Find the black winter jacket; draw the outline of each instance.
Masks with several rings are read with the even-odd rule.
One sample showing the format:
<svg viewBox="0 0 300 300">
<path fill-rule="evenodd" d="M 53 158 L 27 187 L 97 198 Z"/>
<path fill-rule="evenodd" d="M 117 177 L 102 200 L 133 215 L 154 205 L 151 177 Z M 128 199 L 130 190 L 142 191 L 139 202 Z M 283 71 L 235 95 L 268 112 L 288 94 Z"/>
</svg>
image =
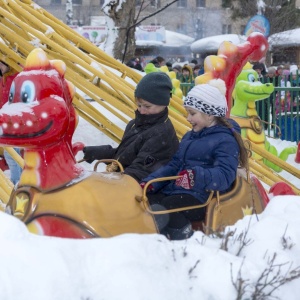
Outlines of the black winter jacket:
<svg viewBox="0 0 300 300">
<path fill-rule="evenodd" d="M 139 181 L 168 162 L 178 149 L 179 142 L 173 125 L 168 117 L 168 108 L 158 114 L 150 115 L 141 115 L 138 110 L 135 112 L 136 118 L 130 121 L 126 127 L 122 140 L 117 148 L 113 148 L 109 145 L 97 147 L 97 152 L 93 159 L 116 159 L 123 165 L 125 174 L 127 174 Z"/>
</svg>

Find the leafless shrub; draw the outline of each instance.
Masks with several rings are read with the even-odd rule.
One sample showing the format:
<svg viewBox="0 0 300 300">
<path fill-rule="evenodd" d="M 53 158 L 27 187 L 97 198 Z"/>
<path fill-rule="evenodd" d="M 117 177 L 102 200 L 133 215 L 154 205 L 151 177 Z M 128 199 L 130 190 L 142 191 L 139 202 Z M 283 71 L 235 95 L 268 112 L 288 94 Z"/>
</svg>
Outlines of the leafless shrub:
<svg viewBox="0 0 300 300">
<path fill-rule="evenodd" d="M 246 246 L 250 245 L 253 241 L 254 240 L 249 239 L 248 236 L 248 231 L 249 233 L 251 218 L 246 229 L 239 234 L 236 234 L 236 230 L 234 231 L 229 231 L 224 233 L 223 236 L 220 248 L 221 249 L 225 251 L 228 251 L 228 244 L 231 239 L 231 244 L 239 243 L 239 246 L 236 254 L 234 255 L 239 256 L 242 251 Z"/>
<path fill-rule="evenodd" d="M 241 232 L 240 234 L 236 236 L 234 242 L 239 242 L 239 246 L 238 250 L 236 254 L 238 257 L 244 248 L 254 242 L 253 241 L 247 237 L 249 229 L 249 227 L 247 227 L 245 231 Z"/>
<path fill-rule="evenodd" d="M 200 260 L 198 259 L 195 264 L 194 266 L 189 269 L 188 274 L 190 278 L 195 277 L 197 277 L 192 275 L 192 274 L 194 270 L 195 270 L 197 266 L 200 262 Z"/>
<path fill-rule="evenodd" d="M 233 277 L 232 264 L 231 265 L 231 280 L 233 285 L 237 292 L 237 296 L 236 300 L 238 300 L 242 299 L 246 292 L 246 290 L 249 285 L 249 280 L 247 280 L 243 279 L 241 273 L 242 267 L 244 263 L 244 259 L 241 265 L 237 275 L 237 279 L 234 281 Z"/>
<path fill-rule="evenodd" d="M 276 257 L 276 253 L 274 253 L 272 257 L 268 262 L 268 266 L 262 272 L 255 283 L 251 283 L 248 279 L 243 279 L 241 274 L 241 270 L 243 266 L 244 260 L 241 265 L 235 281 L 233 280 L 232 269 L 231 265 L 231 277 L 232 283 L 237 292 L 236 300 L 240 300 L 245 299 L 246 293 L 252 294 L 248 298 L 254 300 L 260 300 L 275 299 L 276 297 L 272 295 L 277 289 L 285 284 L 294 280 L 300 278 L 300 267 L 292 268 L 292 263 L 287 263 L 277 264 L 275 263 Z M 288 264 L 290 265 L 287 270 L 284 274 L 282 268 Z M 250 292 L 246 291 L 250 290 Z"/>
<path fill-rule="evenodd" d="M 229 240 L 233 235 L 234 237 L 234 235 L 236 231 L 230 231 L 226 232 L 223 236 L 223 237 L 220 248 L 221 249 L 225 251 L 228 251 L 228 244 Z"/>
<path fill-rule="evenodd" d="M 204 246 L 206 242 L 206 235 L 203 235 L 201 239 L 201 241 L 197 239 L 196 240 L 200 245 Z"/>
<path fill-rule="evenodd" d="M 187 251 L 185 246 L 183 249 L 183 254 L 182 252 L 184 258 L 185 257 L 187 256 Z"/>
<path fill-rule="evenodd" d="M 281 238 L 281 242 L 284 250 L 288 249 L 289 250 L 295 245 L 292 241 L 290 237 L 286 237 L 286 234 L 288 226 L 286 226 L 285 231 L 282 237 Z"/>
<path fill-rule="evenodd" d="M 176 257 L 174 249 L 172 249 L 172 256 L 175 263 L 176 261 Z"/>
</svg>

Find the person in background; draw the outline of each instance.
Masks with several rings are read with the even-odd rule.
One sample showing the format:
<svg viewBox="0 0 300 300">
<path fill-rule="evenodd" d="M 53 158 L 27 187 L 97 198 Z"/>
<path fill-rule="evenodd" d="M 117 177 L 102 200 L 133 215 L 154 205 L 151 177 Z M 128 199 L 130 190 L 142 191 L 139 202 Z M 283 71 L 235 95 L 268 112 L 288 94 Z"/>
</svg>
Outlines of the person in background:
<svg viewBox="0 0 300 300">
<path fill-rule="evenodd" d="M 276 87 L 278 86 L 278 76 L 276 71 L 276 67 L 271 66 L 270 68 L 269 66 L 266 76 L 267 80 L 268 78 L 267 82 L 269 82 L 273 84 L 275 88 Z"/>
<path fill-rule="evenodd" d="M 199 72 L 201 69 L 201 65 L 200 64 L 196 64 L 193 70 L 194 79 L 195 78 L 198 76 L 199 76 Z"/>
<path fill-rule="evenodd" d="M 160 56 L 157 56 L 156 59 L 158 63 L 158 67 L 160 67 L 166 65 L 166 62 L 164 58 Z"/>
<path fill-rule="evenodd" d="M 133 68 L 135 67 L 135 62 L 136 64 L 135 59 L 136 58 L 131 58 L 126 64 L 128 67 Z"/>
<path fill-rule="evenodd" d="M 176 74 L 176 77 L 179 81 L 182 75 L 182 67 L 179 65 L 174 65 L 172 68 L 172 72 L 173 70 Z"/>
<path fill-rule="evenodd" d="M 194 69 L 195 65 L 194 63 L 189 63 L 188 65 L 190 66 L 192 70 Z"/>
<path fill-rule="evenodd" d="M 206 202 L 211 191 L 218 191 L 222 193 L 229 191 L 236 178 L 238 166 L 248 168 L 248 152 L 244 146 L 240 133 L 240 126 L 234 121 L 225 117 L 227 109 L 227 102 L 225 96 L 226 91 L 225 82 L 219 78 L 205 84 L 195 85 L 184 100 L 184 106 L 187 112 L 187 118 L 193 129 L 186 133 L 182 139 L 178 150 L 170 162 L 165 165 L 142 180 L 140 184 L 144 189 L 146 183 L 152 179 L 169 176 L 181 176 L 175 181 L 166 181 L 156 182 L 149 186 L 147 192 L 148 199 L 153 210 L 167 210 L 202 204 Z M 161 233 L 173 240 L 178 240 L 190 237 L 193 233 L 191 223 L 193 221 L 204 220 L 206 208 L 198 209 L 188 210 L 162 215 L 155 215 L 156 222 Z"/>
<path fill-rule="evenodd" d="M 157 68 L 161 67 L 160 66 L 158 60 L 155 58 L 153 59 L 148 63 L 151 63 Z M 143 68 L 146 69 L 146 68 L 147 67 Z"/>
<path fill-rule="evenodd" d="M 143 71 L 142 64 L 141 66 L 140 60 L 141 59 L 137 58 L 136 57 L 135 62 L 134 68 L 140 71 Z"/>
<path fill-rule="evenodd" d="M 205 73 L 204 67 L 202 64 L 201 67 L 199 71 L 198 72 L 198 76 L 199 76 Z"/>
<path fill-rule="evenodd" d="M 184 65 L 182 68 L 182 72 L 181 81 L 183 83 L 193 83 L 193 72 L 192 68 L 188 65 Z"/>
<path fill-rule="evenodd" d="M 282 75 L 282 74 L 284 67 L 283 65 L 279 65 L 276 70 L 276 75 L 277 77 L 281 77 Z"/>
<path fill-rule="evenodd" d="M 167 66 L 169 71 L 172 71 L 172 63 L 171 62 L 167 62 L 166 65 Z"/>
<path fill-rule="evenodd" d="M 191 67 L 192 66 L 186 65 L 183 66 L 182 71 L 181 77 L 179 79 L 181 83 L 185 83 L 192 84 L 194 83 L 194 78 L 193 71 Z M 191 86 L 183 86 L 181 87 L 183 94 L 183 95 L 187 95 L 188 92 L 191 88 Z"/>
<path fill-rule="evenodd" d="M 291 96 L 289 91 L 281 91 L 276 97 L 275 105 L 276 109 L 275 108 L 276 115 L 287 112 L 290 112 L 291 104 Z M 289 79 L 290 75 L 290 71 L 286 69 L 285 68 L 282 72 L 282 74 L 280 82 L 280 87 L 291 87 L 291 83 Z"/>
<path fill-rule="evenodd" d="M 197 59 L 192 59 L 190 63 L 193 63 L 195 65 L 199 64 L 198 63 Z"/>
<path fill-rule="evenodd" d="M 1 91 L 0 108 L 8 101 L 9 97 L 9 93 L 11 85 L 14 79 L 18 74 L 18 72 L 13 69 L 3 61 L 0 61 L 0 65 L 1 87 Z M 10 179 L 15 185 L 19 181 L 22 171 L 22 169 L 16 162 L 8 153 L 8 152 L 4 150 L 4 157 L 9 168 L 10 172 Z M 21 152 L 19 148 L 14 148 L 14 149 L 19 155 Z"/>
<path fill-rule="evenodd" d="M 260 80 L 261 82 L 262 80 L 260 79 L 262 79 L 264 75 L 263 76 L 264 69 L 264 65 L 261 63 L 254 63 L 253 68 L 252 66 L 253 70 L 255 70 L 256 71 Z"/>
<path fill-rule="evenodd" d="M 300 73 L 296 65 L 296 68 L 292 68 L 291 71 L 291 86 L 294 87 L 299 87 L 300 85 L 299 77 Z M 294 107 L 297 107 L 295 106 L 299 105 L 299 91 L 293 91 L 291 96 L 292 96 L 291 102 L 292 101 Z"/>
<path fill-rule="evenodd" d="M 121 141 L 118 147 L 114 149 L 111 145 L 93 146 L 88 146 L 83 149 L 84 155 L 84 159 L 91 164 L 94 160 L 109 159 L 113 159 L 117 160 L 123 165 L 125 174 L 128 174 L 138 181 L 165 164 L 172 158 L 178 147 L 179 142 L 174 128 L 168 116 L 168 106 L 170 102 L 171 92 L 173 87 L 169 76 L 163 72 L 153 72 L 144 76 L 137 85 L 135 92 L 135 97 L 137 108 L 135 115 L 135 119 L 131 120 L 126 127 Z M 113 163 L 107 166 L 107 171 L 118 171 L 117 165 Z"/>
</svg>

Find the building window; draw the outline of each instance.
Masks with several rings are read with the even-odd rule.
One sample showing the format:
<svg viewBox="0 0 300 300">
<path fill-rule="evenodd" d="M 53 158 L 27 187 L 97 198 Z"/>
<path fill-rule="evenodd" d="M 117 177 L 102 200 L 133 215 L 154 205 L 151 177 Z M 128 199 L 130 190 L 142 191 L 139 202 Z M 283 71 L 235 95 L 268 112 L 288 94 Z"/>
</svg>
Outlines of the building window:
<svg viewBox="0 0 300 300">
<path fill-rule="evenodd" d="M 241 25 L 241 35 L 244 35 L 245 33 L 245 31 L 246 25 Z"/>
<path fill-rule="evenodd" d="M 228 34 L 232 33 L 232 29 L 231 25 L 229 25 L 223 24 L 222 27 L 222 34 Z"/>
<path fill-rule="evenodd" d="M 177 32 L 179 33 L 186 34 L 187 32 L 187 26 L 184 24 L 178 24 L 177 27 Z"/>
<path fill-rule="evenodd" d="M 161 3 L 160 0 L 150 0 L 150 5 L 151 7 L 160 8 L 161 7 Z"/>
<path fill-rule="evenodd" d="M 196 7 L 206 7 L 206 1 L 204 0 L 196 0 Z"/>
<path fill-rule="evenodd" d="M 203 25 L 202 21 L 198 18 L 195 25 L 195 32 L 196 40 L 203 38 Z"/>
<path fill-rule="evenodd" d="M 75 5 L 82 5 L 82 0 L 72 0 L 72 3 Z"/>
<path fill-rule="evenodd" d="M 61 4 L 61 0 L 51 0 L 51 4 Z"/>
<path fill-rule="evenodd" d="M 225 8 L 230 8 L 230 3 L 231 1 L 226 0 L 222 0 L 222 7 Z"/>
<path fill-rule="evenodd" d="M 187 6 L 187 0 L 178 0 L 177 5 L 177 7 L 182 8 L 186 8 Z"/>
</svg>

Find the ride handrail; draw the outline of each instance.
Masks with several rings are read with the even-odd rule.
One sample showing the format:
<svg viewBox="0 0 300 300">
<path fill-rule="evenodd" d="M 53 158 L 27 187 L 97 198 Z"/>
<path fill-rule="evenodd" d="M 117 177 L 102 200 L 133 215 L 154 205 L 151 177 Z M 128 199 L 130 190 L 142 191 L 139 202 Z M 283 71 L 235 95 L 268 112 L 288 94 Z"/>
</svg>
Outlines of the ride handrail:
<svg viewBox="0 0 300 300">
<path fill-rule="evenodd" d="M 155 215 L 159 215 L 178 212 L 206 207 L 211 201 L 215 192 L 217 193 L 217 199 L 219 199 L 219 192 L 217 191 L 211 191 L 207 201 L 203 204 L 196 205 L 179 208 L 160 211 L 154 211 L 152 210 L 147 197 L 146 195 L 148 187 L 153 183 L 156 182 L 175 180 L 180 178 L 183 176 L 171 176 L 167 177 L 164 177 L 153 179 L 147 182 L 144 187 L 142 197 L 136 196 L 136 198 L 135 198 L 138 202 L 142 202 L 145 209 L 148 213 Z"/>
<path fill-rule="evenodd" d="M 123 173 L 124 171 L 124 169 L 122 165 L 118 160 L 112 159 L 103 159 L 99 160 L 95 163 L 94 167 L 94 171 L 97 171 L 97 168 L 100 163 L 111 163 L 116 164 L 119 168 L 120 172 Z"/>
</svg>

